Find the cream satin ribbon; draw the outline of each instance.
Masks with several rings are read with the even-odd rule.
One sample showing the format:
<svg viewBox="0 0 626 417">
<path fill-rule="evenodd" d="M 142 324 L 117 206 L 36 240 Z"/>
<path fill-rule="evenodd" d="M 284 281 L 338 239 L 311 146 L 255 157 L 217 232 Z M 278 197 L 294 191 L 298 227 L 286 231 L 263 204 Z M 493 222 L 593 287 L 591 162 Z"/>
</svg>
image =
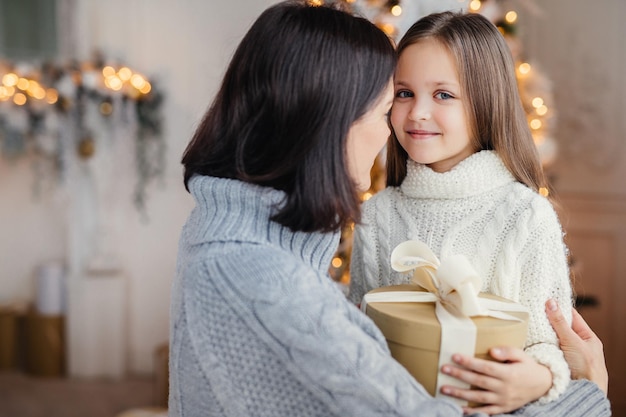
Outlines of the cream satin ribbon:
<svg viewBox="0 0 626 417">
<path fill-rule="evenodd" d="M 476 341 L 476 328 L 470 317 L 481 316 L 488 316 L 506 320 L 522 321 L 519 319 L 502 311 L 528 312 L 523 305 L 478 297 L 483 281 L 464 255 L 451 255 L 441 262 L 426 244 L 419 241 L 411 240 L 399 244 L 391 253 L 391 263 L 394 270 L 401 272 L 413 271 L 412 282 L 429 292 L 413 291 L 396 291 L 369 293 L 364 296 L 361 306 L 364 313 L 368 303 L 377 302 L 435 302 L 435 314 L 441 326 L 441 341 L 436 392 L 435 397 L 443 396 L 440 391 L 441 386 L 446 385 L 469 389 L 469 385 L 442 373 L 440 368 L 447 363 L 452 363 L 452 354 L 459 353 L 474 357 Z M 467 405 L 466 401 L 450 397 L 459 405 Z"/>
</svg>

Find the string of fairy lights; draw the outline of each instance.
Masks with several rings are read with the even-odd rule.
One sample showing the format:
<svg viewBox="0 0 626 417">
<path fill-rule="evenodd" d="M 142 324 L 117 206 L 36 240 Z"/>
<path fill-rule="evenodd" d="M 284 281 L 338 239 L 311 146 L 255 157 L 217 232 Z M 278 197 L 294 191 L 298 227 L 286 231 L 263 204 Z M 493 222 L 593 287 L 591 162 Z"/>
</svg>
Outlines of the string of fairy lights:
<svg viewBox="0 0 626 417">
<path fill-rule="evenodd" d="M 423 15 L 432 12 L 441 11 L 447 8 L 457 8 L 462 5 L 464 10 L 471 13 L 480 13 L 486 16 L 497 26 L 509 45 L 516 64 L 516 75 L 522 103 L 526 113 L 528 122 L 543 165 L 548 166 L 555 157 L 556 147 L 552 134 L 555 121 L 555 114 L 550 82 L 538 69 L 524 58 L 517 32 L 518 14 L 516 10 L 502 10 L 502 0 L 450 0 L 446 2 L 442 0 L 373 0 L 308 0 L 309 4 L 316 6 L 330 4 L 367 17 L 389 36 L 397 41 L 401 35 L 399 25 L 405 14 L 405 10 L 419 2 L 424 6 L 421 11 Z M 349 226 L 343 232 L 339 247 L 331 263 L 330 273 L 335 280 L 345 285 L 349 282 L 349 268 L 352 237 L 354 226 Z M 385 186 L 384 167 L 382 161 L 377 161 L 372 170 L 372 187 L 362 195 L 362 200 L 367 200 Z M 540 193 L 545 196 L 549 195 L 549 188 L 541 188 Z M 413 21 L 422 16 L 411 16 Z"/>
<path fill-rule="evenodd" d="M 23 76 L 11 71 L 2 76 L 0 87 L 0 102 L 12 101 L 15 105 L 20 106 L 27 105 L 29 100 L 35 100 L 42 101 L 51 105 L 56 104 L 59 100 L 59 93 L 56 88 L 44 86 L 36 79 Z M 125 66 L 118 68 L 108 65 L 103 67 L 101 71 L 102 78 L 97 82 L 112 91 L 123 91 L 124 94 L 134 99 L 138 99 L 143 95 L 149 94 L 152 88 L 151 83 L 142 75 L 134 72 L 129 68 Z M 100 107 L 102 115 L 110 115 L 113 109 L 110 103 L 103 103 Z"/>
<path fill-rule="evenodd" d="M 165 158 L 165 143 L 161 133 L 162 118 L 161 114 L 162 94 L 145 75 L 126 66 L 105 63 L 100 54 L 95 54 L 92 60 L 64 65 L 48 63 L 26 65 L 0 61 L 0 154 L 6 158 L 14 160 L 24 156 L 32 156 L 37 167 L 36 185 L 42 182 L 42 177 L 62 177 L 69 158 L 77 157 L 81 160 L 89 160 L 97 151 L 97 145 L 106 135 L 102 126 L 124 123 L 133 138 L 137 181 L 133 198 L 138 209 L 144 210 L 147 185 L 163 173 Z M 101 121 L 95 120 L 91 110 L 94 106 Z"/>
</svg>

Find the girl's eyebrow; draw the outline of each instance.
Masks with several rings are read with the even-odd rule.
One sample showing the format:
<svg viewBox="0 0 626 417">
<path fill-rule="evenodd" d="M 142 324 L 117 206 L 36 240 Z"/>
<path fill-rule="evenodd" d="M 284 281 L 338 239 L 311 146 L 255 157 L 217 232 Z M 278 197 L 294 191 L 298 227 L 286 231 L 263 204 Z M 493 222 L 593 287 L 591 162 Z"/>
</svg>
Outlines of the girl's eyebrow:
<svg viewBox="0 0 626 417">
<path fill-rule="evenodd" d="M 460 84 L 454 81 L 436 81 L 434 82 L 428 83 L 438 88 L 441 87 L 454 87 L 458 88 Z M 398 86 L 409 87 L 409 83 L 405 82 L 401 80 L 394 80 L 394 85 Z"/>
<path fill-rule="evenodd" d="M 458 85 L 460 84 L 454 81 L 440 81 L 433 83 L 433 84 L 437 86 L 443 86 L 456 87 L 460 86 Z"/>
</svg>

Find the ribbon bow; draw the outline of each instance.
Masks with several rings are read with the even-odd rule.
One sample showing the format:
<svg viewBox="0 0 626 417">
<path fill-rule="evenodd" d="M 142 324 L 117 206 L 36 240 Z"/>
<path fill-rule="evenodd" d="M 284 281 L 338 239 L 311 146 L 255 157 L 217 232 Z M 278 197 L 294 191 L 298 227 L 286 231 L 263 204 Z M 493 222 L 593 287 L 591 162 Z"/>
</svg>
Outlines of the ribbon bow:
<svg viewBox="0 0 626 417">
<path fill-rule="evenodd" d="M 439 370 L 445 363 L 451 363 L 452 354 L 461 353 L 470 356 L 475 355 L 476 335 L 476 327 L 470 317 L 481 316 L 488 316 L 506 320 L 522 321 L 520 319 L 502 311 L 528 311 L 525 307 L 518 304 L 478 297 L 483 281 L 464 255 L 451 255 L 440 261 L 427 245 L 421 241 L 410 240 L 400 244 L 391 252 L 391 267 L 398 272 L 407 272 L 413 270 L 412 282 L 428 291 L 393 291 L 369 293 L 365 295 L 361 304 L 362 311 L 366 311 L 367 303 L 376 302 L 435 302 L 435 313 L 441 326 L 441 341 L 439 357 Z M 440 389 L 443 384 L 464 388 L 469 388 L 468 384 L 439 372 L 435 396 L 441 396 Z M 466 401 L 454 399 L 459 405 L 467 405 Z"/>
<path fill-rule="evenodd" d="M 436 295 L 444 305 L 455 308 L 457 312 L 469 317 L 488 314 L 478 301 L 478 293 L 482 285 L 482 280 L 464 255 L 452 255 L 441 262 L 425 243 L 418 241 L 407 241 L 398 245 L 392 253 L 391 258 L 392 268 L 399 272 L 405 272 L 415 269 L 412 282 L 417 285 Z"/>
</svg>

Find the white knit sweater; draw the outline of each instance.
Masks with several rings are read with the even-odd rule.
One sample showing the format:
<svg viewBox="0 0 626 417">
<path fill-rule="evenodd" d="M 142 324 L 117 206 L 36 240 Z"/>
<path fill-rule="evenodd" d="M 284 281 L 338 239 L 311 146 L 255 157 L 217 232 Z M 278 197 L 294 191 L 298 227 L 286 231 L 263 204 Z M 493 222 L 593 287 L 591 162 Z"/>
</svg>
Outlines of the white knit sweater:
<svg viewBox="0 0 626 417">
<path fill-rule="evenodd" d="M 351 268 L 350 300 L 358 304 L 366 292 L 377 287 L 409 282 L 410 275 L 392 271 L 389 257 L 394 247 L 405 240 L 414 239 L 424 241 L 441 260 L 452 254 L 465 254 L 483 279 L 483 291 L 511 299 L 528 307 L 531 313 L 525 351 L 536 360 L 550 368 L 553 375 L 553 387 L 539 402 L 544 403 L 555 399 L 565 390 L 570 380 L 570 371 L 558 346 L 558 339 L 546 317 L 544 303 L 549 298 L 556 298 L 565 313 L 569 313 L 572 303 L 572 293 L 561 226 L 553 208 L 549 201 L 514 179 L 494 151 L 481 151 L 469 157 L 448 172 L 438 173 L 423 165 L 408 160 L 407 175 L 400 187 L 388 187 L 363 204 L 363 222 L 355 229 Z M 571 314 L 566 314 L 567 319 L 571 322 Z"/>
</svg>

